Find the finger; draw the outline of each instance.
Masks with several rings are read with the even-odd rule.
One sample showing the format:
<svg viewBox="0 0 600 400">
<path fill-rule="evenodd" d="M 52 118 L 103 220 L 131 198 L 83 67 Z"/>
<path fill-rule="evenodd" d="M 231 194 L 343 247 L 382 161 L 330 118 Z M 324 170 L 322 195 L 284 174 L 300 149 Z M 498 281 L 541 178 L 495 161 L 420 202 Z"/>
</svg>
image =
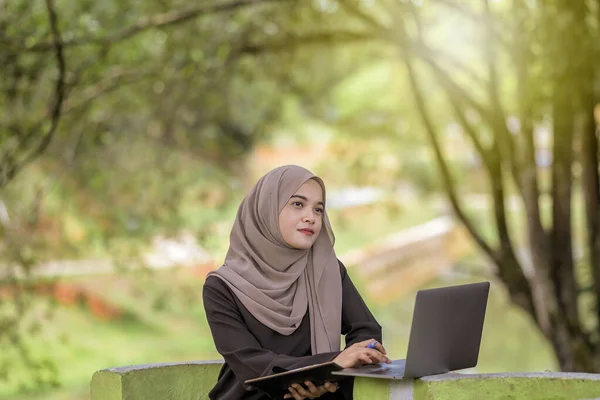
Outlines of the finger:
<svg viewBox="0 0 600 400">
<path fill-rule="evenodd" d="M 319 389 L 310 381 L 306 381 L 305 384 L 307 387 L 309 392 L 314 395 L 319 393 Z"/>
<path fill-rule="evenodd" d="M 305 398 L 309 397 L 309 398 L 313 396 L 301 385 L 299 384 L 294 384 L 292 385 L 300 395 Z"/>
<path fill-rule="evenodd" d="M 382 354 L 378 351 L 373 349 L 364 349 L 364 353 L 369 359 L 369 364 L 374 364 L 382 362 L 385 362 L 387 357 Z"/>
<path fill-rule="evenodd" d="M 358 360 L 363 364 L 372 364 L 372 360 L 371 359 L 367 354 L 362 353 L 358 355 Z"/>
<path fill-rule="evenodd" d="M 293 397 L 296 400 L 303 400 L 304 398 L 298 393 L 294 387 L 289 387 L 288 389 L 290 393 Z"/>
<path fill-rule="evenodd" d="M 377 350 L 373 349 L 366 349 L 366 350 L 368 353 L 369 357 L 370 357 L 378 362 L 384 362 L 387 358 L 386 356 Z"/>
<path fill-rule="evenodd" d="M 377 340 L 372 340 L 367 346 L 367 348 L 372 348 L 370 349 L 376 348 L 376 346 L 380 344 Z"/>
<path fill-rule="evenodd" d="M 338 387 L 337 384 L 329 382 L 326 382 L 325 385 L 324 385 L 327 390 L 332 393 L 336 391 Z"/>
<path fill-rule="evenodd" d="M 376 349 L 381 352 L 381 353 L 385 355 L 386 353 L 387 355 L 387 353 L 384 347 L 381 343 L 377 342 L 379 343 L 375 344 L 375 349 Z"/>
<path fill-rule="evenodd" d="M 364 348 L 365 347 L 366 347 L 370 349 L 374 349 L 385 355 L 387 353 L 384 347 L 381 343 L 374 339 L 369 339 L 369 340 L 361 342 L 359 343 L 361 344 L 365 344 Z"/>
</svg>

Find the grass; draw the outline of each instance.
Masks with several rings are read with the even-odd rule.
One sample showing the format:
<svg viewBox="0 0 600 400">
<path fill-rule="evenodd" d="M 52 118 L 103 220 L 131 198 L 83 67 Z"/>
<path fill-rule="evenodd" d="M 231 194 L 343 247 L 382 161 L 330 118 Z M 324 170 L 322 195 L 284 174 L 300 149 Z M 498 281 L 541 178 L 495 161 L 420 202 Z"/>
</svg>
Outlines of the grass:
<svg viewBox="0 0 600 400">
<path fill-rule="evenodd" d="M 188 270 L 154 272 L 151 276 L 131 276 L 127 278 L 99 277 L 90 278 L 98 292 L 104 292 L 106 298 L 125 310 L 124 319 L 105 320 L 92 316 L 84 304 L 73 306 L 54 306 L 51 319 L 45 324 L 44 334 L 32 341 L 30 349 L 33 354 L 43 354 L 54 359 L 60 370 L 59 380 L 66 389 L 37 394 L 31 393 L 19 397 L 14 391 L 16 383 L 27 380 L 25 375 L 18 376 L 8 385 L 0 385 L 0 399 L 53 399 L 60 398 L 87 399 L 87 383 L 95 371 L 110 367 L 137 364 L 219 358 L 214 348 L 208 326 L 204 318 L 201 296 L 202 279 Z M 169 298 L 158 306 L 155 300 L 157 292 Z M 149 285 L 149 280 L 153 280 L 153 284 Z"/>
</svg>

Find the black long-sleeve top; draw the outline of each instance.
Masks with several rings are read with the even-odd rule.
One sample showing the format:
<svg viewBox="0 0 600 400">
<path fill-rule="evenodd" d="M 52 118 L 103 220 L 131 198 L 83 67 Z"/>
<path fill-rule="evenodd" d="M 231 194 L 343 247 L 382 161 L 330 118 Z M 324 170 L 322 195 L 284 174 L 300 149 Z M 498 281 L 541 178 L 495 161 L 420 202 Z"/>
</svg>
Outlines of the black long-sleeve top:
<svg viewBox="0 0 600 400">
<path fill-rule="evenodd" d="M 244 306 L 221 279 L 209 276 L 204 284 L 203 299 L 207 318 L 217 350 L 223 357 L 225 362 L 219 374 L 217 383 L 208 395 L 211 400 L 248 400 L 269 399 L 267 395 L 257 390 L 247 390 L 243 381 L 273 373 L 273 367 L 292 369 L 333 360 L 340 352 L 311 354 L 310 324 L 308 310 L 299 327 L 289 336 L 282 335 L 259 322 Z M 373 338 L 381 342 L 381 328 L 367 307 L 348 275 L 345 266 L 339 261 L 342 284 L 342 328 L 340 334 L 345 335 L 346 347 L 358 342 Z M 352 398 L 353 380 L 340 381 L 340 387 L 337 392 L 324 394 L 320 399 L 327 400 L 340 399 L 348 400 Z"/>
</svg>

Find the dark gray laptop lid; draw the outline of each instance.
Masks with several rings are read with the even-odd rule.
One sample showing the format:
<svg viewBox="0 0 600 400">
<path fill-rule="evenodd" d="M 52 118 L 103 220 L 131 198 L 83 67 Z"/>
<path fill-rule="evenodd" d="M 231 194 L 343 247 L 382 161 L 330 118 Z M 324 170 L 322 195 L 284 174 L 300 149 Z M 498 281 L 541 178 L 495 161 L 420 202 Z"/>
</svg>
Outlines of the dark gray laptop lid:
<svg viewBox="0 0 600 400">
<path fill-rule="evenodd" d="M 471 284 L 459 285 L 418 291 L 413 315 L 405 368 L 405 377 L 418 377 L 443 373 L 473 367 L 477 365 L 490 284 L 485 282 Z"/>
</svg>

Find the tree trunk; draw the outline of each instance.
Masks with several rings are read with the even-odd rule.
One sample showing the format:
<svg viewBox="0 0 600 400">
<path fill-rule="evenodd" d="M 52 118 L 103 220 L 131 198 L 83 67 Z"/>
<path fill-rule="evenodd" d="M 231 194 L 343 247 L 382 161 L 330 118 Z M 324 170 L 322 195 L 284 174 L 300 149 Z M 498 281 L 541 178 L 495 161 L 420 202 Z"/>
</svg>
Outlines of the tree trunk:
<svg viewBox="0 0 600 400">
<path fill-rule="evenodd" d="M 551 252 L 550 267 L 550 275 L 553 281 L 558 303 L 558 316 L 551 340 L 562 369 L 568 371 L 594 371 L 594 346 L 585 330 L 583 321 L 586 316 L 580 314 L 579 303 L 581 290 L 576 279 L 573 250 L 572 201 L 572 169 L 575 133 L 578 127 L 577 120 L 581 108 L 580 102 L 582 89 L 591 82 L 581 82 L 587 78 L 584 74 L 584 48 L 588 39 L 585 24 L 580 18 L 585 18 L 587 10 L 583 2 L 576 5 L 566 0 L 558 0 L 556 4 L 557 26 L 552 30 L 556 36 L 550 35 L 551 40 L 548 44 L 554 57 L 562 57 L 562 62 L 554 62 L 551 77 L 553 81 L 552 106 L 553 134 L 552 197 L 552 229 L 550 237 Z M 570 35 L 562 34 L 564 28 L 569 29 Z"/>
<path fill-rule="evenodd" d="M 586 282 L 587 291 L 592 293 L 595 303 L 595 312 L 583 316 L 588 317 L 593 316 L 597 330 L 600 326 L 600 194 L 598 144 L 598 130 L 594 116 L 596 104 L 596 97 L 594 91 L 596 77 L 594 61 L 596 58 L 588 55 L 597 53 L 593 46 L 592 34 L 587 29 L 582 32 L 582 46 L 586 55 L 581 59 L 582 69 L 581 74 L 577 74 L 580 91 L 580 98 L 578 118 L 578 132 L 580 161 L 582 168 L 582 180 L 581 184 L 585 209 L 585 215 L 587 239 L 586 243 L 588 256 L 587 261 L 591 270 L 590 282 Z M 596 366 L 600 370 L 600 350 L 595 359 Z"/>
</svg>

